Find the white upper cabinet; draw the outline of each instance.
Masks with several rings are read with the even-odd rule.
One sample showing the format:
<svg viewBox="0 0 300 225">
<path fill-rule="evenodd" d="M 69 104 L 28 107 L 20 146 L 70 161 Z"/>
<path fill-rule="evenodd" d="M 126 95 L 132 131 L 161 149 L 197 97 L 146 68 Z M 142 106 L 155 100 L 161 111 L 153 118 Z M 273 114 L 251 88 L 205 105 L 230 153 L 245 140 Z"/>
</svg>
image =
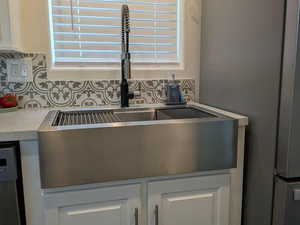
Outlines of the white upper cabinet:
<svg viewBox="0 0 300 225">
<path fill-rule="evenodd" d="M 0 3 L 0 52 L 3 51 L 22 51 L 21 34 L 21 0 L 1 0 Z"/>
<path fill-rule="evenodd" d="M 149 184 L 148 193 L 149 198 L 148 207 L 148 225 L 229 225 L 229 189 L 230 175 L 216 175 L 214 176 L 201 177 L 164 181 L 154 182 Z"/>
</svg>

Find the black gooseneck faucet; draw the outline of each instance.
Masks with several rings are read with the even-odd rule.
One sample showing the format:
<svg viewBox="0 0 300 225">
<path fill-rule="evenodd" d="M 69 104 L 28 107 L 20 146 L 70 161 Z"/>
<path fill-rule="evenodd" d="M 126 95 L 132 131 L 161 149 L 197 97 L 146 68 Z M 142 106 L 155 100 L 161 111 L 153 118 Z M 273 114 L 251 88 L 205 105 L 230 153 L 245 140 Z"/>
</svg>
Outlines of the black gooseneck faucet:
<svg viewBox="0 0 300 225">
<path fill-rule="evenodd" d="M 130 30 L 129 13 L 129 9 L 128 5 L 123 5 L 122 7 L 122 11 L 121 15 L 122 19 L 122 32 L 121 36 L 122 40 L 121 49 L 122 47 L 121 60 L 121 73 L 122 79 L 120 87 L 121 91 L 121 107 L 129 107 L 129 99 L 135 98 L 133 92 L 131 92 L 130 93 L 127 79 L 131 79 L 131 67 L 130 58 L 131 56 L 129 52 L 129 36 Z"/>
</svg>

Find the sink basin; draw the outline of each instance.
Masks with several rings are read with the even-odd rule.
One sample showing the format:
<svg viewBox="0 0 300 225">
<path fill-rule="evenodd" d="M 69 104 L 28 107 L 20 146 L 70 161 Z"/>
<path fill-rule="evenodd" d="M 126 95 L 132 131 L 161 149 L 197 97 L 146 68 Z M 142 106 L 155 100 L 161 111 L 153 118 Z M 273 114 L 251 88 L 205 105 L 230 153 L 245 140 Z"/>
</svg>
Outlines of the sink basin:
<svg viewBox="0 0 300 225">
<path fill-rule="evenodd" d="M 236 166 L 237 121 L 231 118 L 198 107 L 194 105 L 184 106 L 162 106 L 140 107 L 124 109 L 117 108 L 113 109 L 90 109 L 61 111 L 57 110 L 49 112 L 39 129 L 40 163 L 42 188 L 52 188 L 77 185 L 139 178 L 171 175 L 232 168 Z M 58 165 L 60 161 L 64 162 Z"/>
<path fill-rule="evenodd" d="M 209 118 L 216 118 L 217 116 L 201 110 L 190 107 L 186 107 L 184 108 L 175 108 L 163 109 L 157 110 L 157 119 L 159 120 L 178 119 L 193 119 L 200 118 L 198 119 Z"/>
<path fill-rule="evenodd" d="M 129 110 L 117 111 L 113 111 L 114 115 L 118 117 L 121 122 L 147 121 L 156 120 L 164 120 L 185 119 L 206 118 L 211 118 L 216 116 L 203 111 L 192 108 L 187 107 L 181 108 L 161 109 L 139 110 Z"/>
<path fill-rule="evenodd" d="M 153 121 L 166 120 L 191 119 L 216 118 L 217 116 L 201 110 L 186 106 L 185 107 L 155 108 L 140 108 L 122 109 L 100 110 L 85 110 L 73 111 L 75 110 L 67 111 L 58 111 L 54 120 L 52 124 L 53 127 L 60 126 L 85 125 L 106 123 L 125 122 Z"/>
<path fill-rule="evenodd" d="M 142 121 L 146 121 L 157 120 L 157 117 L 156 110 L 134 110 L 130 111 L 126 110 L 128 111 L 117 111 L 113 112 L 119 119 L 122 122 L 131 122 Z"/>
</svg>

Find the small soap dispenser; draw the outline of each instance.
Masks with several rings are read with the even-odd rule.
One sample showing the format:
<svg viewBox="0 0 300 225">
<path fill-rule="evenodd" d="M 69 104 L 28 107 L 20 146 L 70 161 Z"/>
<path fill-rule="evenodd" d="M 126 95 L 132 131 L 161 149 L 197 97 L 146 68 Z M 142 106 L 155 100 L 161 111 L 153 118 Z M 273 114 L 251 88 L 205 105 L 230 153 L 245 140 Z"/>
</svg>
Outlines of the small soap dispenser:
<svg viewBox="0 0 300 225">
<path fill-rule="evenodd" d="M 173 74 L 172 77 L 172 81 L 169 81 L 167 88 L 167 99 L 166 104 L 169 105 L 176 105 L 185 104 L 185 102 L 181 93 L 179 84 L 176 84 L 175 78 L 175 74 Z"/>
</svg>

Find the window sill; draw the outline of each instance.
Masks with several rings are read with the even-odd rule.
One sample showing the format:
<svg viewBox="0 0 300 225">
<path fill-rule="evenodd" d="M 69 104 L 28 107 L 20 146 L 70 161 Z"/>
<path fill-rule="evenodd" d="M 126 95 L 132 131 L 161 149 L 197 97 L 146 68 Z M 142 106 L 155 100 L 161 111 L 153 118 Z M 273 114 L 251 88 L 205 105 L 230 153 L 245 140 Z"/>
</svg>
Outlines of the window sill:
<svg viewBox="0 0 300 225">
<path fill-rule="evenodd" d="M 48 80 L 70 80 L 75 81 L 90 80 L 120 80 L 120 66 L 112 65 L 113 66 L 93 67 L 65 67 L 53 66 L 48 69 Z M 163 79 L 171 79 L 171 75 L 174 73 L 177 79 L 193 79 L 195 75 L 188 75 L 184 69 L 184 65 L 179 63 L 174 64 L 146 65 L 132 65 L 132 79 L 140 80 Z"/>
<path fill-rule="evenodd" d="M 121 67 L 119 63 L 99 63 L 99 66 L 93 66 L 97 64 L 95 64 L 90 66 L 86 66 L 58 65 L 52 65 L 49 70 L 52 71 L 110 71 L 114 70 L 115 71 L 119 71 Z M 183 70 L 183 64 L 181 63 L 133 63 L 131 64 L 132 70 L 142 71 L 155 70 Z"/>
</svg>

